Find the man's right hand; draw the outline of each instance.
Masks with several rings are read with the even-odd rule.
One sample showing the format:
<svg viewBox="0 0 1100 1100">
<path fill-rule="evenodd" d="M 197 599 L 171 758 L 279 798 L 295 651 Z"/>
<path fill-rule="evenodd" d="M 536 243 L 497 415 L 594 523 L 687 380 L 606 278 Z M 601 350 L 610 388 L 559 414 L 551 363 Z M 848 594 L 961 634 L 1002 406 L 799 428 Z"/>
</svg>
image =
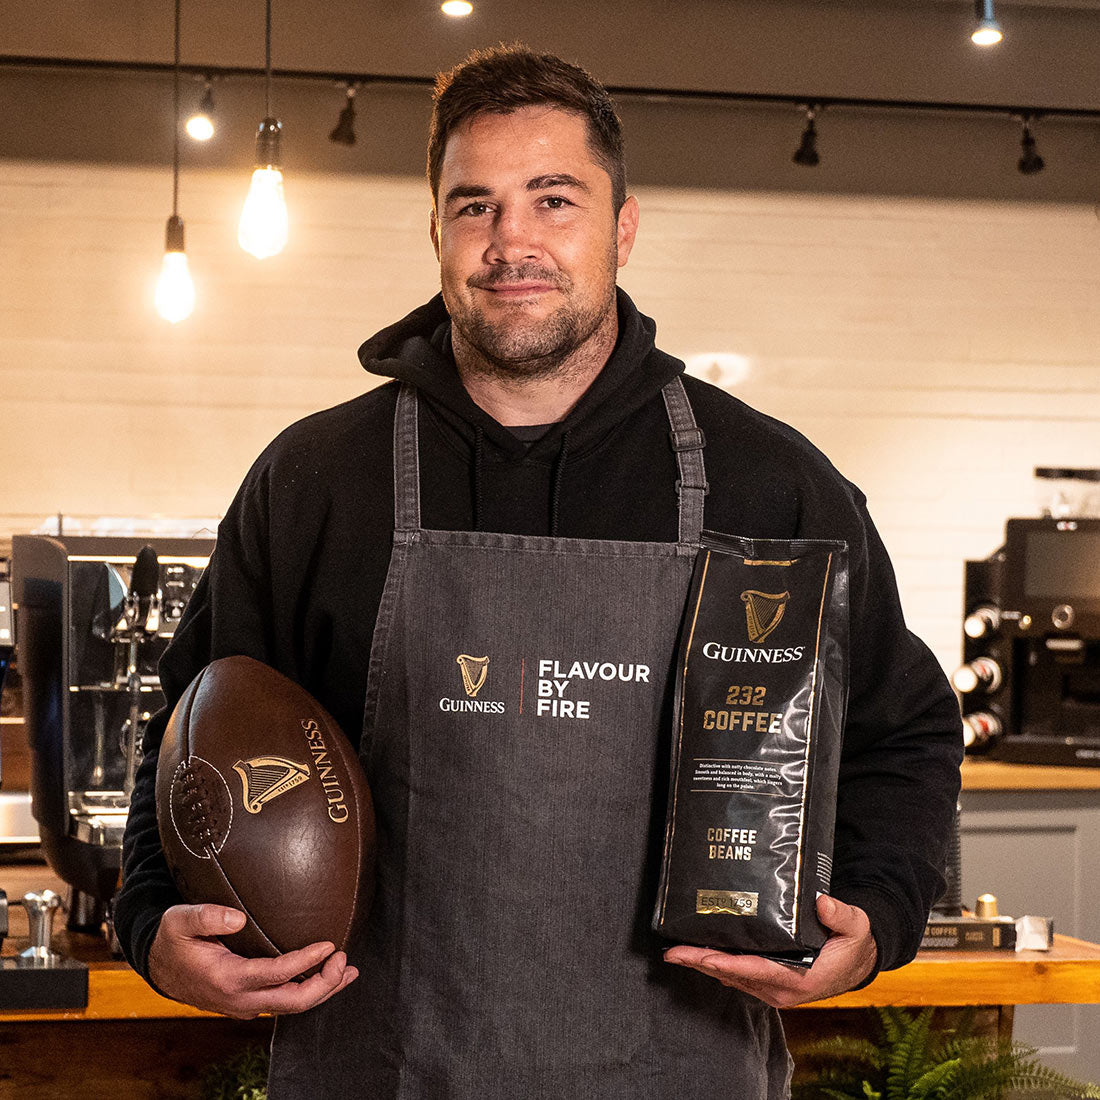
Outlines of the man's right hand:
<svg viewBox="0 0 1100 1100">
<path fill-rule="evenodd" d="M 241 930 L 246 918 L 240 911 L 214 904 L 172 906 L 164 913 L 148 957 L 150 979 L 167 996 L 196 1007 L 241 1019 L 251 1019 L 262 1013 L 294 1013 L 313 1008 L 344 988 L 358 977 L 358 969 L 347 965 L 346 954 L 334 951 L 333 943 L 318 942 L 273 958 L 244 959 L 227 948 L 217 937 Z M 322 970 L 301 982 L 292 979 L 323 962 Z"/>
</svg>

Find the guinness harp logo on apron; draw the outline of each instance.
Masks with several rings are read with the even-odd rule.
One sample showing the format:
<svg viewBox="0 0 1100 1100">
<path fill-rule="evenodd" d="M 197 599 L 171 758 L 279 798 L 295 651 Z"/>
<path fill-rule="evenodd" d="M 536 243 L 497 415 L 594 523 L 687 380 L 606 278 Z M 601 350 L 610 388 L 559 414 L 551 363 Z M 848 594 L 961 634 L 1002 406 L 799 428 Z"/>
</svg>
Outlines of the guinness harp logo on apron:
<svg viewBox="0 0 1100 1100">
<path fill-rule="evenodd" d="M 468 697 L 475 698 L 486 681 L 490 657 L 478 657 L 462 654 L 457 657 L 456 661 L 460 667 L 464 689 Z"/>
<path fill-rule="evenodd" d="M 232 766 L 242 779 L 245 809 L 252 814 L 259 813 L 263 805 L 306 781 L 310 775 L 309 764 L 300 764 L 283 757 L 273 756 L 260 756 L 245 761 L 239 760 Z"/>
<path fill-rule="evenodd" d="M 789 590 L 775 595 L 754 590 L 746 590 L 739 595 L 745 606 L 748 636 L 751 643 L 761 643 L 775 630 L 782 618 L 790 595 Z"/>
</svg>

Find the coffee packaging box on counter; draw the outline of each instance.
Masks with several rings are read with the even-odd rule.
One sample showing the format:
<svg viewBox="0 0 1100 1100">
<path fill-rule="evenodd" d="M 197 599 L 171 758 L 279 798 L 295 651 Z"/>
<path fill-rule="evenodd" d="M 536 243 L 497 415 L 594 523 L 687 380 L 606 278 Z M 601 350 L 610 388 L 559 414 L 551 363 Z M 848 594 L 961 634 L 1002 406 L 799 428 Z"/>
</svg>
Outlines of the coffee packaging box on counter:
<svg viewBox="0 0 1100 1100">
<path fill-rule="evenodd" d="M 844 542 L 741 539 L 704 533 L 696 564 L 678 655 L 669 800 L 660 882 L 653 922 L 654 931 L 677 942 L 763 955 L 798 965 L 810 965 L 829 934 L 816 917 L 816 896 L 830 887 L 837 776 L 847 696 L 848 604 L 847 546 Z"/>
<path fill-rule="evenodd" d="M 933 916 L 927 922 L 920 946 L 922 950 L 939 949 L 983 951 L 988 950 L 1015 950 L 1017 937 L 1016 923 L 1009 917 L 982 918 L 978 917 L 942 918 Z"/>
</svg>

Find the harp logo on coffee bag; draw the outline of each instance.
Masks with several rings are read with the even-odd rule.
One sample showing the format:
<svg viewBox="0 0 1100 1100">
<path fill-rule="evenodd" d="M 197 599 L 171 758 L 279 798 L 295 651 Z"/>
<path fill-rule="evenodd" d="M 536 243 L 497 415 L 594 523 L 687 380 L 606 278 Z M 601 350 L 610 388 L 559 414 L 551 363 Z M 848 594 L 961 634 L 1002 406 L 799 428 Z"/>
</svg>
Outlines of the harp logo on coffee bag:
<svg viewBox="0 0 1100 1100">
<path fill-rule="evenodd" d="M 781 621 L 791 593 L 785 591 L 776 595 L 753 590 L 746 590 L 741 593 L 740 597 L 745 606 L 748 635 L 750 642 L 758 644 L 763 642 L 775 629 Z"/>
</svg>

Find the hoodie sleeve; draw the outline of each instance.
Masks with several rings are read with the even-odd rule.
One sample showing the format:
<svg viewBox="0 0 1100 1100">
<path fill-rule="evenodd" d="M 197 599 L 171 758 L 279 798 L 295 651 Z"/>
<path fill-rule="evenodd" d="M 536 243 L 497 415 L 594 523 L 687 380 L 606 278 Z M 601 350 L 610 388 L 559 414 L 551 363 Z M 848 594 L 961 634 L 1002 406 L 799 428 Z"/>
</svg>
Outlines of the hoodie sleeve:
<svg viewBox="0 0 1100 1100">
<path fill-rule="evenodd" d="M 123 842 L 122 883 L 114 904 L 114 926 L 126 958 L 148 982 L 148 953 L 165 910 L 183 900 L 175 887 L 162 850 L 156 817 L 155 780 L 159 749 L 170 713 L 192 679 L 214 658 L 239 653 L 267 662 L 271 635 L 268 594 L 266 474 L 253 469 L 219 527 L 215 551 L 159 664 L 159 674 L 167 705 L 148 722 L 143 742 L 144 756 L 137 774 Z"/>
<path fill-rule="evenodd" d="M 832 893 L 843 901 L 861 907 L 868 915 L 879 952 L 876 970 L 896 968 L 911 960 L 919 946 L 929 910 L 944 888 L 943 871 L 958 796 L 963 745 L 958 704 L 941 668 L 929 649 L 906 628 L 891 563 L 865 507 L 865 498 L 855 489 L 861 538 L 851 543 L 851 656 L 849 706 L 839 776 Z"/>
</svg>

